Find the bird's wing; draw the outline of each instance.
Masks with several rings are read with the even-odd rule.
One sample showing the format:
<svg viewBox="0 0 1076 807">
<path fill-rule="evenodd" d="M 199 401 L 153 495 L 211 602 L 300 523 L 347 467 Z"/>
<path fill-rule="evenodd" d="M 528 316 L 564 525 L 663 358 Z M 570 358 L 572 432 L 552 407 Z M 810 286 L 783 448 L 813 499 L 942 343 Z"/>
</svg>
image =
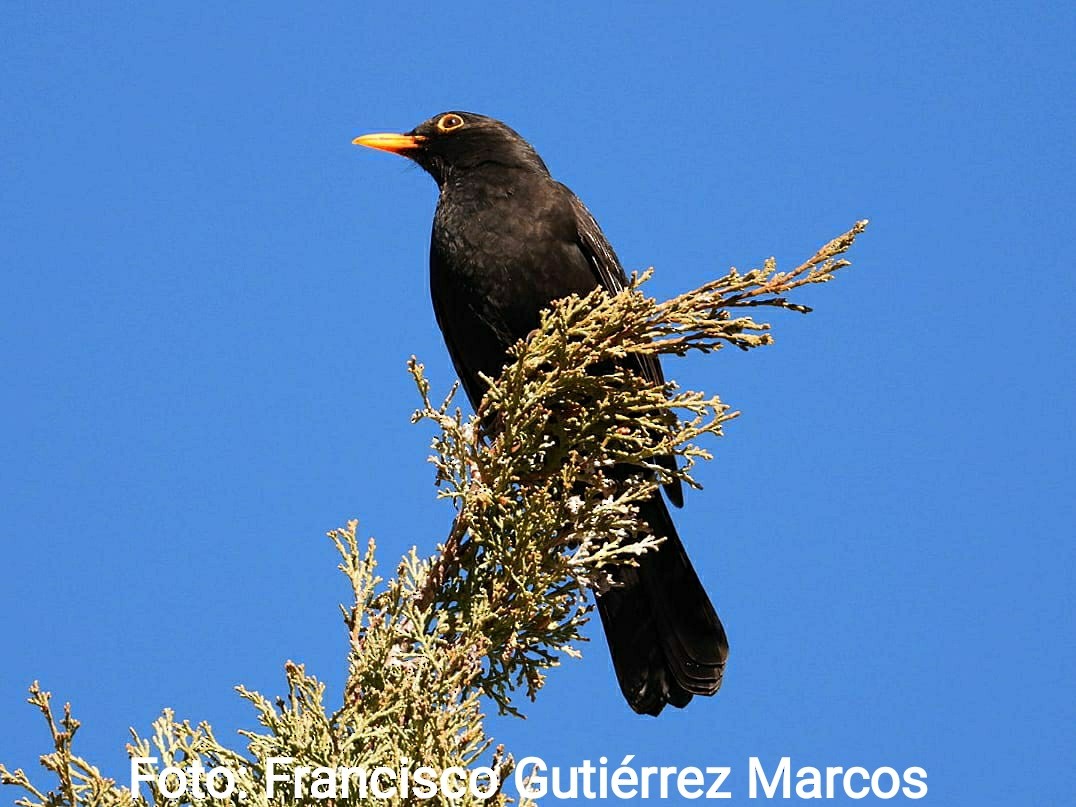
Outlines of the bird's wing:
<svg viewBox="0 0 1076 807">
<path fill-rule="evenodd" d="M 622 290 L 627 284 L 627 277 L 619 260 L 594 217 L 580 199 L 565 186 L 561 185 L 570 200 L 580 241 L 592 264 L 602 286 L 606 289 L 614 292 Z"/>
<path fill-rule="evenodd" d="M 594 217 L 585 205 L 572 191 L 562 184 L 563 188 L 571 202 L 580 246 L 587 258 L 601 286 L 608 291 L 615 293 L 627 287 L 627 276 L 618 258 Z M 638 361 L 644 378 L 652 383 L 664 384 L 665 380 L 660 363 L 655 356 L 639 356 Z M 669 499 L 677 508 L 683 506 L 683 488 L 679 479 L 664 487 Z M 675 459 L 671 456 L 663 458 L 662 465 L 668 467 L 670 471 L 675 469 Z"/>
<path fill-rule="evenodd" d="M 580 245 L 586 255 L 599 282 L 605 290 L 615 293 L 627 287 L 627 276 L 619 260 L 594 217 L 580 199 L 565 187 L 572 204 Z M 647 380 L 656 383 L 664 383 L 664 377 L 658 360 L 651 356 L 643 356 L 641 360 L 643 374 Z"/>
</svg>

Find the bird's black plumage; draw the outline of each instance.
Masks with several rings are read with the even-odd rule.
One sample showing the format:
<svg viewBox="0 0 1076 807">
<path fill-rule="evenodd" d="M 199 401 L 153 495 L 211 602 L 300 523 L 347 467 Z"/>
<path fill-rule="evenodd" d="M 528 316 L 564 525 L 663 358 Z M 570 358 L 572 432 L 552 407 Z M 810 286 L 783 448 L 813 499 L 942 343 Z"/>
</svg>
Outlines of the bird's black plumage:
<svg viewBox="0 0 1076 807">
<path fill-rule="evenodd" d="M 441 190 L 431 237 L 430 284 L 436 318 L 465 391 L 476 409 L 486 389 L 480 374 L 497 378 L 507 360 L 507 349 L 538 326 L 540 312 L 554 300 L 573 294 L 585 295 L 598 286 L 615 292 L 627 284 L 622 266 L 590 212 L 567 187 L 553 179 L 540 157 L 520 135 L 497 120 L 467 112 L 446 112 L 401 135 L 366 135 L 355 143 L 408 156 L 433 176 Z M 598 596 L 598 605 L 618 680 L 628 702 L 637 712 L 657 715 L 667 702 L 682 708 L 694 694 L 711 695 L 720 687 L 728 648 L 724 630 L 686 554 L 660 493 L 642 506 L 641 515 L 655 534 L 666 539 L 658 551 L 644 554 L 639 567 L 615 570 L 621 586 Z M 658 361 L 648 357 L 638 367 L 649 381 L 664 380 Z M 682 490 L 678 482 L 665 487 L 671 502 L 682 505 Z"/>
</svg>

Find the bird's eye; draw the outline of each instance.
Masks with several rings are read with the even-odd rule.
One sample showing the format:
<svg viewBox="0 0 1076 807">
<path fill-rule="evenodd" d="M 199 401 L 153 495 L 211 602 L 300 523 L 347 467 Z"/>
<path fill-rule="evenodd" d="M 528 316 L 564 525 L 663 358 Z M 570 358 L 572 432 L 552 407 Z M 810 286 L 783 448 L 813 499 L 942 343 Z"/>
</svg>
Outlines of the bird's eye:
<svg viewBox="0 0 1076 807">
<path fill-rule="evenodd" d="M 459 115 L 453 114 L 446 114 L 439 119 L 436 125 L 441 132 L 449 132 L 464 126 L 464 121 Z"/>
</svg>

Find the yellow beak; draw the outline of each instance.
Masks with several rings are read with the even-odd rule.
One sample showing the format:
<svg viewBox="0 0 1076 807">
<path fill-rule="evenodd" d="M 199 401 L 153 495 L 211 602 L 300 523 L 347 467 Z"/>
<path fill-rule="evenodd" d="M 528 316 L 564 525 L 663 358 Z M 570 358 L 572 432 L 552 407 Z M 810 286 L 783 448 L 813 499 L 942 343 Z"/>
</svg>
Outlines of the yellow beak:
<svg viewBox="0 0 1076 807">
<path fill-rule="evenodd" d="M 401 154 L 420 147 L 425 138 L 411 135 L 387 133 L 377 133 L 361 136 L 353 140 L 353 144 L 397 154 Z"/>
</svg>

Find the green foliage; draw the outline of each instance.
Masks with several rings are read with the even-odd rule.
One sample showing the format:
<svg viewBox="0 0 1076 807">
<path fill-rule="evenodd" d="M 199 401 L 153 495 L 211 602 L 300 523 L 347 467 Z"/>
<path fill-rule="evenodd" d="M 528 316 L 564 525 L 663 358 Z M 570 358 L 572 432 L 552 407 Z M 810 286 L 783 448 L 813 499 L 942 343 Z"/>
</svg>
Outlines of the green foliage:
<svg viewBox="0 0 1076 807">
<path fill-rule="evenodd" d="M 636 505 L 673 476 L 694 487 L 693 464 L 710 456 L 698 440 L 717 435 L 736 414 L 717 397 L 646 381 L 631 369 L 639 357 L 714 351 L 730 345 L 746 350 L 772 342 L 768 325 L 755 322 L 743 309 L 766 307 L 808 311 L 784 296 L 805 285 L 824 282 L 849 262 L 839 258 L 866 227 L 864 220 L 791 272 L 777 273 L 774 261 L 742 274 L 736 271 L 668 301 L 658 302 L 643 293 L 650 272 L 632 278 L 627 290 L 562 300 L 544 315 L 540 328 L 512 351 L 514 360 L 493 384 L 477 416 L 465 417 L 448 398 L 434 404 L 420 363 L 409 363 L 422 403 L 412 420 L 436 425 L 432 457 L 440 496 L 453 502 L 456 514 L 451 531 L 432 557 L 422 559 L 413 548 L 387 582 L 377 576 L 374 541 L 360 547 L 356 521 L 330 534 L 353 592 L 352 603 L 342 609 L 349 638 L 348 674 L 342 702 L 333 712 L 324 702 L 324 686 L 296 663 L 285 665 L 288 696 L 274 702 L 240 686 L 237 691 L 253 705 L 262 731 L 245 733 L 245 752 L 220 743 L 209 725 L 180 722 L 166 709 L 145 738 L 133 733 L 127 755 L 158 759 L 143 769 L 154 773 L 198 759 L 206 769 L 220 765 L 234 772 L 249 805 L 321 803 L 324 799 L 285 783 L 268 796 L 269 758 L 292 758 L 294 766 L 415 768 L 490 767 L 502 783 L 512 770 L 512 759 L 483 732 L 483 697 L 505 713 L 518 714 L 517 692 L 534 699 L 548 670 L 577 652 L 581 629 L 588 616 L 587 589 L 611 586 L 609 567 L 632 563 L 659 542 L 640 530 Z M 107 778 L 71 749 L 78 726 L 67 704 L 57 724 L 49 698 L 34 682 L 29 699 L 45 716 L 55 748 L 40 761 L 58 779 L 54 790 L 42 791 L 21 771 L 0 767 L 0 782 L 23 789 L 22 806 L 236 803 L 234 798 L 184 796 L 171 800 L 156 787 L 143 786 L 142 797 Z M 453 801 L 440 794 L 426 803 L 470 804 L 474 796 Z M 658 460 L 672 453 L 679 469 L 669 472 Z M 639 470 L 627 478 L 613 469 L 627 464 Z M 482 803 L 505 804 L 507 795 L 499 793 Z M 362 801 L 339 793 L 331 803 Z"/>
</svg>

